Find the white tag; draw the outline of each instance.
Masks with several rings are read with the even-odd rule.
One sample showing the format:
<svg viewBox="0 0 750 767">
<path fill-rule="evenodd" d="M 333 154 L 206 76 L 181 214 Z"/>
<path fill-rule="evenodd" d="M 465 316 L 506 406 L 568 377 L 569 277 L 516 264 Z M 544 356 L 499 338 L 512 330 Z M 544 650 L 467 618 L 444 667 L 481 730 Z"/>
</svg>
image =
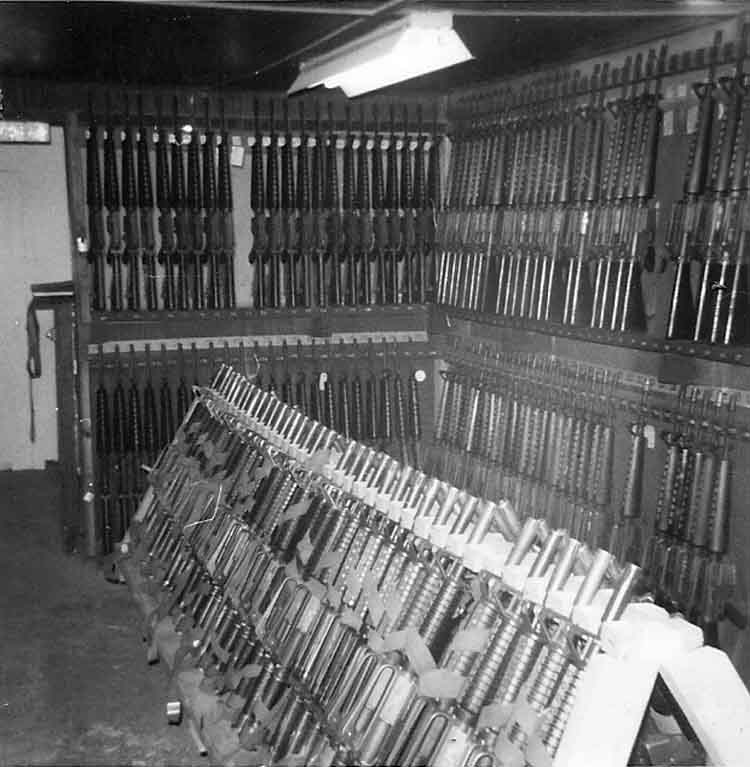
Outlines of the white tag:
<svg viewBox="0 0 750 767">
<path fill-rule="evenodd" d="M 234 145 L 231 147 L 230 158 L 230 162 L 231 166 L 236 167 L 243 167 L 244 163 L 244 156 L 245 152 L 244 147 L 238 145 Z"/>
<path fill-rule="evenodd" d="M 293 148 L 298 148 L 301 144 L 301 138 L 298 136 L 293 136 L 292 139 L 291 144 Z"/>
<path fill-rule="evenodd" d="M 419 383 L 425 382 L 426 378 L 426 374 L 424 370 L 423 369 L 419 369 L 415 371 L 414 376 L 415 380 Z"/>
<path fill-rule="evenodd" d="M 671 136 L 674 131 L 674 112 L 671 110 L 667 110 L 669 111 L 664 112 L 663 119 L 663 136 Z"/>
<path fill-rule="evenodd" d="M 325 371 L 319 375 L 318 387 L 320 391 L 325 391 L 325 385 L 328 379 L 328 375 Z"/>
<path fill-rule="evenodd" d="M 359 138 L 354 138 L 352 141 L 352 147 L 355 151 L 356 150 L 358 149 L 361 143 L 361 142 Z"/>
<path fill-rule="evenodd" d="M 262 139 L 262 146 L 269 147 L 270 147 L 271 143 L 271 137 L 269 136 L 263 136 Z"/>
<path fill-rule="evenodd" d="M 242 146 L 242 141 L 240 136 L 231 136 L 231 145 L 234 146 L 238 147 Z"/>
<path fill-rule="evenodd" d="M 311 595 L 303 613 L 297 626 L 300 632 L 305 633 L 309 630 L 319 610 L 320 603 L 317 597 L 313 595 Z"/>
<path fill-rule="evenodd" d="M 678 84 L 677 89 L 677 98 L 684 99 L 687 95 L 687 84 L 684 82 Z"/>
<path fill-rule="evenodd" d="M 651 424 L 646 424 L 644 427 L 644 436 L 646 440 L 647 447 L 654 450 L 656 442 L 656 432 L 655 427 Z"/>
</svg>

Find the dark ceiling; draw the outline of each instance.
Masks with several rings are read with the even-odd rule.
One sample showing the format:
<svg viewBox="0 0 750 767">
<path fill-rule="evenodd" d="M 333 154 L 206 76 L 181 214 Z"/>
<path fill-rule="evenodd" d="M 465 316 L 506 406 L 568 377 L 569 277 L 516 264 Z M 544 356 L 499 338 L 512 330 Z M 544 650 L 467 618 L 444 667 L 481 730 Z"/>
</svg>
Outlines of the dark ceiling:
<svg viewBox="0 0 750 767">
<path fill-rule="evenodd" d="M 132 2 L 0 3 L 0 74 L 80 82 L 98 81 L 140 86 L 165 84 L 266 90 L 287 89 L 296 74 L 300 50 L 346 24 L 354 27 L 331 42 L 337 44 L 362 33 L 410 7 L 426 7 L 420 0 L 390 0 L 386 2 L 277 2 Z M 441 90 L 555 63 L 629 42 L 645 41 L 682 26 L 706 21 L 706 13 L 735 11 L 742 3 L 651 0 L 636 2 L 576 1 L 437 2 L 428 5 L 451 8 L 456 13 L 454 25 L 476 60 L 409 83 L 406 87 Z"/>
</svg>

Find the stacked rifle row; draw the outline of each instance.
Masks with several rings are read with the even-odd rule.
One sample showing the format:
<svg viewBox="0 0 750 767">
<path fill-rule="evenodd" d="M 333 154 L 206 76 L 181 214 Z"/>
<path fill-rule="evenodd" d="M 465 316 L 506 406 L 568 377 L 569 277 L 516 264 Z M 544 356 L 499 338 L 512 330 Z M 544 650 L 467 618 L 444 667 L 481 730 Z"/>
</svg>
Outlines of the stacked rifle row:
<svg viewBox="0 0 750 767">
<path fill-rule="evenodd" d="M 219 145 L 211 123 L 209 99 L 205 100 L 205 135 L 202 139 L 197 125 L 193 125 L 186 151 L 175 102 L 173 133 L 161 123 L 156 129 L 145 125 L 140 97 L 138 130 L 131 124 L 126 96 L 124 126 L 117 131 L 108 105 L 103 141 L 103 187 L 98 127 L 92 107 L 86 148 L 87 198 L 89 221 L 88 257 L 91 268 L 91 307 L 93 311 L 188 310 L 232 308 L 236 305 L 234 262 L 234 233 L 229 140 L 222 115 Z M 156 194 L 152 183 L 152 144 L 155 152 Z M 157 245 L 154 224 L 156 208 L 159 216 Z"/>
<path fill-rule="evenodd" d="M 630 428 L 631 444 L 622 498 L 613 499 L 612 480 L 617 418 L 617 377 L 608 371 L 543 356 L 513 353 L 488 359 L 493 368 L 478 368 L 458 363 L 445 372 L 433 443 L 428 452 L 427 469 L 472 492 L 510 498 L 520 515 L 542 518 L 594 546 L 608 540 L 609 548 L 621 561 L 637 562 L 651 576 L 657 598 L 671 609 L 681 610 L 715 639 L 716 626 L 734 586 L 734 566 L 726 556 L 734 401 L 717 393 L 716 398 L 682 390 L 662 437 L 666 451 L 661 484 L 655 506 L 642 497 L 647 424 L 656 414 L 648 408 L 648 389 L 645 385 Z"/>
<path fill-rule="evenodd" d="M 610 78 L 608 64 L 595 67 L 589 82 L 576 72 L 505 97 L 494 120 L 466 119 L 457 133 L 452 151 L 446 211 L 440 241 L 442 254 L 438 279 L 438 303 L 522 319 L 621 330 L 644 327 L 640 280 L 641 267 L 653 269 L 651 249 L 653 237 L 652 201 L 660 116 L 658 89 L 665 62 L 666 49 L 650 52 L 643 74 L 641 56 L 627 62 Z M 605 91 L 619 86 L 620 94 L 615 100 L 605 104 Z M 582 93 L 591 94 L 583 105 Z"/>
<path fill-rule="evenodd" d="M 229 370 L 221 370 L 210 389 L 205 389 L 150 477 L 152 495 L 144 500 L 143 523 L 134 532 L 145 569 L 158 587 L 157 619 L 172 615 L 185 640 L 174 662 L 179 670 L 189 664 L 203 670 L 203 687 L 223 693 L 218 711 L 237 732 L 237 752 L 223 755 L 250 764 L 446 765 L 488 767 L 548 759 L 564 746 L 565 731 L 587 663 L 599 650 L 600 622 L 619 618 L 632 597 L 639 571 L 635 565 L 618 566 L 606 550 L 594 550 L 533 518 L 521 526 L 510 504 L 482 500 L 324 428 Z M 604 608 L 583 628 L 576 608 Z M 545 587 L 525 590 L 526 578 Z"/>
<path fill-rule="evenodd" d="M 218 365 L 235 361 L 244 372 L 253 368 L 253 359 L 263 361 L 253 375 L 257 386 L 280 397 L 282 401 L 346 436 L 398 456 L 404 464 L 421 465 L 422 411 L 426 406 L 425 393 L 432 383 L 419 359 L 420 351 L 406 352 L 373 342 L 366 351 L 348 345 L 304 356 L 300 349 L 290 350 L 285 346 L 265 349 L 242 344 L 237 348 L 211 346 L 202 357 L 195 345 L 168 352 L 164 346 L 153 358 L 148 344 L 144 354 L 136 354 L 132 346 L 126 355 L 117 348 L 111 358 L 99 353 L 94 399 L 95 427 L 96 484 L 104 552 L 108 552 L 122 538 L 144 489 L 146 467 L 153 465 L 159 452 L 173 439 L 176 424 L 181 422 L 194 395 L 194 388 L 211 379 Z"/>
<path fill-rule="evenodd" d="M 97 381 L 94 396 L 94 447 L 96 467 L 96 492 L 104 553 L 109 553 L 126 531 L 145 488 L 145 467 L 153 466 L 159 453 L 173 438 L 176 425 L 182 421 L 193 398 L 193 387 L 203 375 L 194 346 L 191 352 L 191 371 L 185 364 L 188 353 L 180 350 L 177 360 L 177 381 L 173 371 L 169 371 L 170 356 L 163 348 L 158 358 L 153 359 L 148 348 L 143 359 L 131 348 L 126 356 L 117 349 L 110 361 L 100 352 L 98 359 Z"/>
<path fill-rule="evenodd" d="M 734 591 L 736 575 L 734 564 L 728 556 L 728 527 L 730 507 L 731 458 L 730 453 L 736 432 L 733 425 L 735 402 L 732 397 L 723 397 L 720 391 L 713 401 L 705 392 L 700 398 L 695 390 L 688 393 L 682 389 L 668 426 L 662 433 L 666 454 L 653 521 L 653 531 L 642 542 L 641 499 L 640 486 L 643 468 L 645 410 L 631 427 L 632 439 L 631 453 L 620 519 L 612 537 L 623 542 L 623 550 L 629 560 L 640 563 L 651 576 L 657 598 L 671 608 L 680 610 L 694 622 L 703 627 L 707 642 L 717 644 L 717 626 Z"/>
<path fill-rule="evenodd" d="M 743 72 L 750 26 L 746 24 L 738 47 L 735 71 L 731 76 L 716 77 L 715 66 L 711 66 L 707 81 L 694 86 L 697 99 L 697 119 L 684 180 L 682 199 L 673 207 L 666 243 L 676 262 L 676 272 L 668 320 L 667 337 L 727 345 L 748 341 L 748 280 L 746 260 L 747 233 L 750 228 L 750 203 L 747 198 L 750 185 L 750 97 L 748 75 Z"/>
<path fill-rule="evenodd" d="M 314 116 L 314 136 L 310 136 L 302 104 L 299 113 L 300 138 L 292 135 L 287 102 L 284 106 L 285 134 L 278 135 L 273 100 L 270 104 L 269 143 L 266 148 L 256 105 L 256 136 L 252 150 L 251 195 L 253 247 L 250 256 L 253 307 L 262 308 L 325 307 L 329 305 L 357 305 L 423 303 L 432 299 L 435 207 L 439 199 L 440 169 L 439 142 L 433 139 L 427 156 L 427 136 L 422 133 L 420 109 L 416 140 L 408 133 L 408 113 L 403 109 L 403 132 L 399 133 L 393 106 L 387 135 L 382 134 L 375 109 L 373 134 L 369 134 L 363 106 L 357 131 L 353 130 L 349 107 L 344 138 L 342 143 L 329 105 L 327 130 L 323 129 L 318 107 Z"/>
<path fill-rule="evenodd" d="M 436 475 L 472 492 L 511 499 L 520 515 L 543 518 L 593 547 L 603 544 L 609 522 L 608 514 L 611 496 L 614 415 L 612 394 L 618 379 L 608 371 L 539 355 L 512 353 L 494 359 L 495 369 L 478 370 L 467 365 L 455 365 L 442 373 L 444 380 L 428 467 Z"/>
</svg>

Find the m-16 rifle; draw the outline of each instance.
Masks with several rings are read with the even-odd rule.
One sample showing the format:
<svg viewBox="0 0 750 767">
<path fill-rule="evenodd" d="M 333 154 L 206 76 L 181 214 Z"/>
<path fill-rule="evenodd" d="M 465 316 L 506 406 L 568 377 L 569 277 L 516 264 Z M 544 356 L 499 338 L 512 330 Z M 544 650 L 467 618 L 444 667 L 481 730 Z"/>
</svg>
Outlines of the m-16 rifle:
<svg viewBox="0 0 750 767">
<path fill-rule="evenodd" d="M 308 307 L 313 306 L 314 295 L 313 243 L 313 217 L 311 203 L 311 190 L 309 144 L 303 104 L 300 102 L 299 109 L 300 131 L 300 142 L 297 153 L 297 206 L 299 213 L 298 254 L 297 258 L 300 265 L 302 277 L 300 281 L 303 306 Z"/>
<path fill-rule="evenodd" d="M 191 297 L 192 309 L 202 311 L 205 307 L 204 248 L 204 241 L 205 225 L 203 217 L 203 207 L 201 183 L 200 133 L 193 113 L 193 122 L 187 154 L 187 202 L 190 239 Z"/>
<path fill-rule="evenodd" d="M 205 118 L 205 141 L 202 146 L 203 194 L 205 246 L 204 256 L 201 260 L 208 264 L 208 282 L 207 309 L 220 309 L 223 305 L 223 297 L 222 280 L 220 272 L 221 248 L 221 221 L 218 207 L 215 156 L 216 145 L 215 138 L 211 125 L 209 109 L 209 98 L 204 100 Z"/>
<path fill-rule="evenodd" d="M 181 310 L 188 310 L 190 306 L 190 276 L 188 264 L 191 246 L 191 236 L 189 215 L 187 207 L 182 130 L 179 123 L 178 104 L 176 96 L 173 105 L 173 112 L 175 131 L 175 140 L 171 148 L 171 206 L 174 212 L 174 227 L 176 246 L 175 254 L 177 271 L 176 278 L 176 309 Z M 164 176 L 160 176 L 160 185 L 164 182 Z M 163 213 L 161 221 L 165 221 Z"/>
<path fill-rule="evenodd" d="M 250 268 L 251 294 L 253 304 L 256 309 L 263 310 L 266 306 L 265 263 L 268 244 L 266 225 L 267 221 L 264 174 L 263 149 L 263 137 L 260 125 L 259 108 L 259 103 L 256 97 L 254 104 L 254 122 L 255 134 L 251 162 L 251 207 L 253 215 L 251 225 L 253 241 L 251 250 L 248 257 Z"/>
<path fill-rule="evenodd" d="M 111 114 L 109 96 L 107 96 L 106 105 L 106 126 L 104 142 L 104 204 L 107 209 L 107 221 L 108 243 L 107 261 L 111 270 L 110 299 L 110 308 L 114 313 L 123 309 L 122 296 L 122 259 L 123 255 L 122 226 L 120 208 L 120 196 L 114 139 L 114 126 Z"/>
<path fill-rule="evenodd" d="M 154 220 L 154 202 L 149 151 L 149 142 L 144 120 L 142 95 L 138 95 L 138 110 L 139 124 L 137 146 L 138 200 L 140 216 L 140 230 L 144 279 L 145 302 L 147 311 L 156 311 L 158 307 L 157 273 L 156 266 Z"/>
<path fill-rule="evenodd" d="M 711 61 L 706 82 L 694 84 L 693 90 L 698 99 L 698 111 L 695 131 L 690 149 L 686 174 L 683 189 L 683 199 L 676 203 L 673 207 L 665 245 L 671 252 L 676 262 L 675 273 L 667 329 L 667 339 L 691 338 L 697 326 L 695 322 L 695 301 L 693 295 L 690 276 L 690 263 L 702 225 L 704 201 L 703 197 L 706 187 L 714 111 L 715 66 L 722 33 L 717 33 L 711 51 Z"/>
<path fill-rule="evenodd" d="M 223 307 L 233 309 L 236 305 L 235 256 L 235 244 L 233 214 L 233 198 L 231 180 L 231 172 L 229 134 L 227 130 L 224 109 L 224 99 L 220 101 L 221 119 L 221 138 L 218 151 L 218 205 L 220 217 L 221 241 L 221 255 L 219 269 L 222 284 L 221 295 Z"/>
<path fill-rule="evenodd" d="M 278 136 L 276 132 L 275 105 L 272 98 L 269 105 L 270 133 L 270 144 L 268 148 L 266 171 L 266 199 L 269 213 L 268 224 L 268 252 L 267 259 L 270 271 L 270 303 L 275 308 L 281 308 L 285 301 L 282 256 L 283 241 L 279 169 Z"/>
<path fill-rule="evenodd" d="M 89 125 L 86 146 L 87 195 L 89 242 L 88 260 L 91 267 L 92 279 L 92 295 L 91 308 L 95 311 L 106 311 L 107 296 L 106 275 L 106 247 L 103 216 L 103 205 L 101 171 L 98 142 L 98 126 L 94 115 L 93 98 L 89 93 Z"/>
<path fill-rule="evenodd" d="M 403 215 L 401 225 L 401 260 L 403 264 L 403 281 L 402 300 L 409 304 L 413 303 L 415 292 L 415 279 L 418 275 L 417 259 L 415 251 L 416 245 L 415 238 L 416 214 L 415 210 L 413 172 L 412 173 L 413 155 L 408 127 L 408 109 L 404 104 L 403 115 L 403 142 L 401 150 L 400 210 Z"/>
<path fill-rule="evenodd" d="M 388 213 L 387 222 L 387 244 L 386 267 L 388 274 L 388 293 L 391 304 L 401 303 L 403 299 L 401 289 L 403 282 L 400 273 L 403 267 L 403 263 L 401 247 L 401 211 L 399 201 L 398 152 L 398 140 L 396 134 L 395 105 L 392 104 L 390 110 L 390 136 L 386 159 L 386 185 L 385 202 Z"/>
<path fill-rule="evenodd" d="M 366 126 L 364 108 L 362 104 L 360 115 L 360 142 L 357 152 L 357 184 L 356 205 L 358 213 L 357 261 L 361 275 L 359 282 L 359 291 L 363 301 L 367 306 L 375 303 L 375 292 L 373 286 L 373 278 L 377 281 L 376 265 L 374 260 L 373 237 L 373 218 L 371 206 L 371 199 L 370 178 L 368 156 L 368 138 L 366 134 Z"/>
<path fill-rule="evenodd" d="M 122 183 L 122 199 L 124 210 L 124 249 L 122 260 L 128 269 L 126 288 L 126 306 L 129 311 L 139 311 L 141 307 L 140 284 L 140 235 L 138 211 L 137 181 L 135 167 L 134 147 L 132 137 L 132 127 L 130 123 L 127 93 L 124 97 L 125 114 L 121 145 Z"/>
<path fill-rule="evenodd" d="M 284 101 L 285 138 L 281 152 L 281 195 L 283 244 L 282 255 L 282 263 L 286 271 L 286 278 L 283 289 L 286 297 L 286 305 L 293 309 L 297 304 L 299 250 L 297 240 L 297 216 L 294 183 L 293 152 L 293 140 L 289 115 L 288 101 Z"/>
<path fill-rule="evenodd" d="M 315 111 L 315 139 L 312 154 L 312 182 L 311 197 L 313 216 L 313 270 L 315 274 L 314 285 L 317 306 L 324 309 L 328 303 L 328 282 L 326 278 L 326 265 L 328 245 L 327 219 L 325 211 L 324 188 L 326 182 L 325 169 L 325 139 L 322 131 L 319 106 L 316 102 Z"/>
<path fill-rule="evenodd" d="M 338 178 L 337 143 L 333 106 L 329 101 L 328 110 L 328 133 L 326 141 L 325 166 L 325 206 L 327 222 L 326 239 L 327 248 L 326 254 L 330 270 L 330 284 L 331 298 L 334 305 L 341 305 L 345 302 L 342 281 L 342 270 L 344 255 L 342 244 L 342 227 L 341 204 Z"/>
<path fill-rule="evenodd" d="M 388 287 L 385 256 L 388 237 L 385 202 L 382 148 L 382 137 L 379 131 L 379 124 L 377 106 L 373 108 L 374 126 L 374 134 L 372 154 L 372 191 L 373 219 L 373 254 L 370 259 L 375 262 L 375 268 L 377 287 L 377 304 L 386 305 L 388 298 Z"/>
<path fill-rule="evenodd" d="M 357 305 L 359 301 L 357 275 L 359 266 L 358 251 L 357 211 L 355 211 L 355 180 L 354 137 L 351 120 L 351 108 L 347 105 L 346 112 L 346 135 L 343 153 L 343 182 L 342 197 L 343 219 L 343 237 L 342 266 L 345 277 L 343 281 L 344 294 L 343 301 L 350 305 Z"/>
</svg>

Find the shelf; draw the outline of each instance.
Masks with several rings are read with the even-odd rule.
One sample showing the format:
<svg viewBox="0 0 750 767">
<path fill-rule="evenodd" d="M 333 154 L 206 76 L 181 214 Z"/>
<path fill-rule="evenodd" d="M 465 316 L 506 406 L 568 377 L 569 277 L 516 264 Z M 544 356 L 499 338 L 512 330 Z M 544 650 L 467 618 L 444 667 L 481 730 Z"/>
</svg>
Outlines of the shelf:
<svg viewBox="0 0 750 767">
<path fill-rule="evenodd" d="M 81 327 L 86 344 L 97 344 L 115 341 L 131 341 L 157 339 L 188 339 L 192 338 L 278 335 L 285 336 L 311 336 L 322 340 L 330 339 L 333 334 L 372 334 L 375 341 L 394 333 L 426 332 L 429 324 L 429 306 L 420 304 L 386 306 L 338 306 L 325 309 L 315 308 L 253 310 L 244 308 L 230 310 L 167 312 L 136 312 L 102 313 L 93 315 L 91 322 Z"/>
<path fill-rule="evenodd" d="M 496 344 L 507 350 L 547 353 L 580 360 L 591 364 L 632 371 L 637 374 L 654 377 L 662 383 L 713 387 L 737 390 L 750 390 L 750 347 L 717 347 L 685 341 L 666 341 L 636 333 L 613 333 L 608 331 L 571 327 L 556 324 L 530 322 L 450 308 L 440 308 L 435 311 L 431 332 Z"/>
</svg>

